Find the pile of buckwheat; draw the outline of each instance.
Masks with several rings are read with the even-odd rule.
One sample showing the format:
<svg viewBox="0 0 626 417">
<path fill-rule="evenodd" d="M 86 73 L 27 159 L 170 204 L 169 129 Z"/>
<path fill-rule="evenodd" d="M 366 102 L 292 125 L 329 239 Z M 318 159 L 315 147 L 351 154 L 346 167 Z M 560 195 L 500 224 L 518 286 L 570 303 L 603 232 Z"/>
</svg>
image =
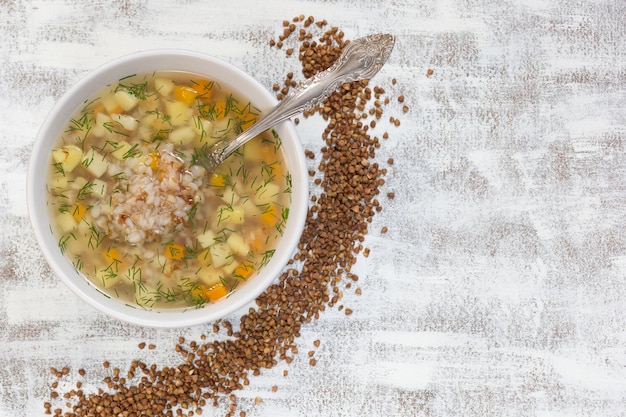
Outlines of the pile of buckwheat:
<svg viewBox="0 0 626 417">
<path fill-rule="evenodd" d="M 362 246 L 374 214 L 383 210 L 378 197 L 387 170 L 373 160 L 381 141 L 368 133 L 382 117 L 384 106 L 390 102 L 381 87 L 369 87 L 367 81 L 346 84 L 315 109 L 304 114 L 306 118 L 318 114 L 328 123 L 322 135 L 324 140 L 318 170 L 311 170 L 310 174 L 319 194 L 312 193 L 307 221 L 296 254 L 277 282 L 256 300 L 257 305 L 242 316 L 237 327 L 224 320 L 213 324 L 212 332 L 225 336 L 222 340 L 208 341 L 204 334 L 199 341 L 186 341 L 181 336 L 175 348 L 183 360 L 177 366 L 164 367 L 135 360 L 124 373 L 118 368 L 111 369 L 109 362 L 102 363 L 108 374 L 101 387 L 96 393 L 83 392 L 80 379 L 74 388 L 62 394 L 58 392 L 59 380 L 70 378 L 69 368 L 49 369 L 56 379 L 52 384 L 51 399 L 44 404 L 45 413 L 70 417 L 91 417 L 188 416 L 201 415 L 207 406 L 218 406 L 226 399 L 226 416 L 246 416 L 246 411 L 238 411 L 236 392 L 250 383 L 250 378 L 282 362 L 289 364 L 298 353 L 297 339 L 304 324 L 318 318 L 325 309 L 335 307 L 349 315 L 353 312 L 341 304 L 343 291 L 355 287 L 358 278 L 351 270 L 359 254 L 367 257 L 370 251 Z M 296 52 L 302 67 L 302 74 L 307 78 L 331 66 L 348 42 L 337 27 L 326 29 L 327 22 L 299 16 L 283 23 L 283 34 L 269 43 L 271 47 L 283 48 L 289 57 Z M 280 100 L 298 83 L 292 72 L 285 77 L 283 85 L 275 84 L 273 88 Z M 388 122 L 397 127 L 400 121 L 392 116 Z M 308 149 L 305 155 L 313 160 L 317 155 Z M 309 351 L 309 364 L 315 366 L 316 360 Z M 289 42 L 298 43 L 299 49 L 284 46 Z M 81 380 L 86 374 L 82 369 L 77 372 Z M 408 106 L 402 105 L 402 112 L 408 112 Z M 405 97 L 399 96 L 398 101 L 403 104 Z M 147 346 L 143 341 L 138 348 L 143 349 Z M 321 34 L 315 41 L 314 31 Z M 390 191 L 386 198 L 394 198 Z M 386 163 L 393 164 L 391 157 Z"/>
</svg>

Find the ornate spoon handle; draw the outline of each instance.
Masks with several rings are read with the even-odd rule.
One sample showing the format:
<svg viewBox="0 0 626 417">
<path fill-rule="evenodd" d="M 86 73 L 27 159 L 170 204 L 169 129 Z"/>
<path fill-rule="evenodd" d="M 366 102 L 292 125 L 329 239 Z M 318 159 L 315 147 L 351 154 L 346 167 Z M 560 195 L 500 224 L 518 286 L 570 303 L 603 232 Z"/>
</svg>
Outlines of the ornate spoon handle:
<svg viewBox="0 0 626 417">
<path fill-rule="evenodd" d="M 209 148 L 205 155 L 200 155 L 200 161 L 207 170 L 212 171 L 236 150 L 248 141 L 271 127 L 304 111 L 312 109 L 345 83 L 360 80 L 371 78 L 378 72 L 387 60 L 393 48 L 395 40 L 394 36 L 389 34 L 374 34 L 354 40 L 347 44 L 341 55 L 331 67 L 309 78 L 294 89 L 280 102 L 246 131 L 232 139 L 219 142 Z"/>
</svg>

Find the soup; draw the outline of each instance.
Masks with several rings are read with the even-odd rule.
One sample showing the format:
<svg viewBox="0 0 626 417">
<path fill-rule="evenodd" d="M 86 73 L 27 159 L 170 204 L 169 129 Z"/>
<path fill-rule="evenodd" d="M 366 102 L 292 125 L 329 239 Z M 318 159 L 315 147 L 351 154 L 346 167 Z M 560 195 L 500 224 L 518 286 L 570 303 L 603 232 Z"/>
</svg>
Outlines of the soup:
<svg viewBox="0 0 626 417">
<path fill-rule="evenodd" d="M 146 309 L 201 307 L 227 296 L 254 276 L 271 258 L 289 215 L 291 182 L 281 148 L 280 139 L 273 130 L 259 135 L 231 156 L 212 173 L 202 166 L 204 152 L 215 142 L 233 137 L 254 123 L 260 112 L 241 96 L 219 83 L 194 74 L 181 72 L 157 72 L 130 76 L 110 85 L 85 103 L 70 121 L 53 149 L 47 181 L 48 199 L 53 231 L 58 237 L 58 247 L 79 271 L 106 295 Z"/>
</svg>

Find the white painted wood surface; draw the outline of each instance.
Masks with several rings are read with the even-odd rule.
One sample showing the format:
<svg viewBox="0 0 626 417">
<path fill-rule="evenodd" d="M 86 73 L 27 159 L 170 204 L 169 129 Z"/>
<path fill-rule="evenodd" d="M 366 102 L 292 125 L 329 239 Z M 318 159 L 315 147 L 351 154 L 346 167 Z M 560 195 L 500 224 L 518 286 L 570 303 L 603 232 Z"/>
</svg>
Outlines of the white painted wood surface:
<svg viewBox="0 0 626 417">
<path fill-rule="evenodd" d="M 26 167 L 34 135 L 56 99 L 83 74 L 110 59 L 129 52 L 158 47 L 186 48 L 210 53 L 247 70 L 269 88 L 300 65 L 266 43 L 282 32 L 281 21 L 300 14 L 315 16 L 341 28 L 349 39 L 375 32 L 390 32 L 398 36 L 395 52 L 376 81 L 395 95 L 403 94 L 411 109 L 378 152 L 382 162 L 394 157 L 385 188 L 396 195 L 375 218 L 366 245 L 372 252 L 356 264 L 362 296 L 346 294 L 345 303 L 355 311 L 351 317 L 332 309 L 304 328 L 295 362 L 266 371 L 239 394 L 241 407 L 251 416 L 626 416 L 626 3 L 621 0 L 576 1 L 568 0 L 489 1 L 479 0 L 415 1 L 240 0 L 236 2 L 97 0 L 0 0 L 0 416 L 42 416 L 50 385 L 49 365 L 88 369 L 84 390 L 98 390 L 103 359 L 125 369 L 133 358 L 165 364 L 178 362 L 173 347 L 178 337 L 197 338 L 206 328 L 175 330 L 139 329 L 106 317 L 79 301 L 51 274 L 36 245 L 27 216 L 25 196 Z M 307 148 L 318 151 L 323 122 L 311 118 L 297 127 Z M 316 339 L 321 340 L 316 367 L 309 366 L 306 353 Z M 153 352 L 136 348 L 140 341 L 157 344 Z M 224 409 L 208 409 L 204 415 L 224 415 Z M 387 235 L 378 233 L 383 224 L 389 228 Z M 265 401 L 253 405 L 256 395 Z"/>
</svg>

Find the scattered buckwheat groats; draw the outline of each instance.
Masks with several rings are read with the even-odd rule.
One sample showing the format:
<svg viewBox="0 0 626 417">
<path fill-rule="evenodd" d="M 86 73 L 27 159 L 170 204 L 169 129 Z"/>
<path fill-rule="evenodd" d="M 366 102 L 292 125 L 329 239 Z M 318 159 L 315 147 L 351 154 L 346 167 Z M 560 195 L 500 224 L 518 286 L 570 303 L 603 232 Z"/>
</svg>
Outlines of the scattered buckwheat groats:
<svg viewBox="0 0 626 417">
<path fill-rule="evenodd" d="M 363 249 L 363 244 L 374 215 L 383 209 L 378 197 L 387 171 L 376 160 L 376 151 L 381 145 L 379 138 L 370 134 L 383 120 L 383 109 L 390 101 L 383 87 L 370 87 L 368 81 L 346 83 L 316 108 L 305 113 L 304 117 L 320 116 L 328 123 L 321 134 L 324 144 L 317 152 L 306 149 L 306 156 L 312 161 L 320 156 L 319 165 L 310 172 L 314 186 L 305 228 L 296 253 L 276 283 L 270 286 L 256 301 L 256 307 L 243 314 L 237 324 L 222 320 L 208 325 L 207 330 L 226 337 L 209 342 L 204 334 L 199 341 L 187 341 L 181 337 L 174 348 L 182 359 L 180 364 L 170 367 L 133 360 L 126 372 L 111 366 L 108 361 L 103 361 L 104 385 L 95 393 L 86 393 L 77 385 L 62 396 L 53 388 L 50 400 L 44 403 L 45 413 L 69 417 L 140 416 L 200 416 L 206 406 L 223 406 L 226 417 L 246 416 L 246 411 L 236 411 L 240 406 L 235 393 L 250 384 L 250 378 L 282 362 L 288 365 L 299 352 L 297 342 L 303 325 L 319 318 L 326 309 L 335 307 L 351 317 L 355 312 L 341 304 L 344 292 L 360 279 L 351 270 Z M 282 24 L 282 34 L 268 43 L 273 48 L 285 48 L 286 58 L 298 57 L 303 77 L 308 78 L 332 65 L 348 41 L 337 27 L 327 28 L 327 21 L 299 16 Z M 291 72 L 272 88 L 280 100 L 298 83 L 296 75 Z M 72 378 L 71 370 L 50 368 L 57 380 Z M 320 360 L 312 349 L 309 353 L 309 365 L 314 366 Z M 155 345 L 138 340 L 138 349 L 154 349 Z M 390 119 L 392 127 L 399 126 L 400 121 L 394 115 Z M 262 397 L 256 397 L 250 407 L 262 402 Z M 406 107 L 404 95 L 395 100 Z M 319 347 L 321 341 L 315 340 L 314 347 Z M 78 376 L 84 378 L 85 372 L 80 370 Z M 363 292 L 358 288 L 353 292 L 358 295 Z M 274 385 L 271 390 L 275 392 L 280 388 Z M 385 131 L 383 140 L 390 136 Z"/>
</svg>

